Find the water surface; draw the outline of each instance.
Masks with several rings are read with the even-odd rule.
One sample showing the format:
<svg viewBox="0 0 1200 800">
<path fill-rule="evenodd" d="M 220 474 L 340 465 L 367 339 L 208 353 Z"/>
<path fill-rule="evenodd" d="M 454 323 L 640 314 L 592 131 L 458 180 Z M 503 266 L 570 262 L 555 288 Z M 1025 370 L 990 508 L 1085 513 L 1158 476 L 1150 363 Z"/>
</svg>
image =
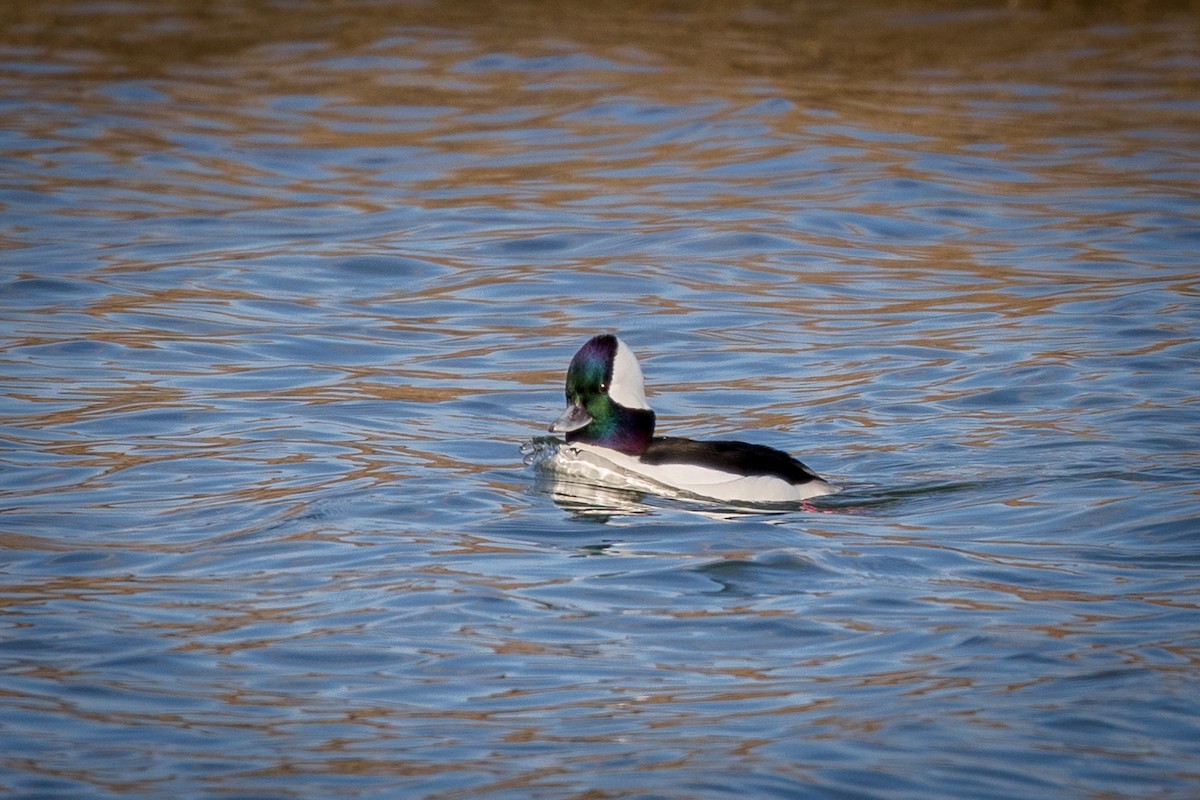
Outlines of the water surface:
<svg viewBox="0 0 1200 800">
<path fill-rule="evenodd" d="M 0 789 L 7 797 L 499 798 L 1193 798 L 1200 792 L 1200 517 L 1197 433 L 1200 429 L 1200 29 L 1186 4 L 804 4 L 378 4 L 16 3 L 0 11 L 0 495 Z M 586 337 L 615 330 L 638 352 L 664 433 L 742 438 L 791 451 L 845 490 L 804 510 L 744 515 L 642 495 L 565 503 L 522 459 L 520 448 L 560 413 L 565 365 Z"/>
</svg>

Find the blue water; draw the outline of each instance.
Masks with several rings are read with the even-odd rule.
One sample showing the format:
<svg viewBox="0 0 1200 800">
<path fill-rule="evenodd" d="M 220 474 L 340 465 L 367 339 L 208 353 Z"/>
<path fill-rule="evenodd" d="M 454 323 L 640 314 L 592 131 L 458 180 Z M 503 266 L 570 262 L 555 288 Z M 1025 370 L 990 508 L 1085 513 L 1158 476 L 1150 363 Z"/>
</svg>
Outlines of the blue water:
<svg viewBox="0 0 1200 800">
<path fill-rule="evenodd" d="M 342 4 L 55 3 L 12 0 L 0 37 L 0 795 L 13 798 L 912 798 L 1196 798 L 1200 788 L 1200 27 L 1182 6 L 1038 4 L 566 4 Z M 521 455 L 561 411 L 565 365 L 586 337 L 617 330 L 639 355 L 663 433 L 744 439 L 786 449 L 845 490 L 800 511 L 747 514 L 637 494 L 566 501 Z"/>
</svg>

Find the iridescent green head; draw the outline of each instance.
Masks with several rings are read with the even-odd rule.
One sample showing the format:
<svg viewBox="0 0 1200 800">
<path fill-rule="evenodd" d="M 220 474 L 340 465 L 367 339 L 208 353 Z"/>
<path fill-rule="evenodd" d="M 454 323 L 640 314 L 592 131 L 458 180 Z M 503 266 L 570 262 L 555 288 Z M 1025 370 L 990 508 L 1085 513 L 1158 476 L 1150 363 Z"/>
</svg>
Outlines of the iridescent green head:
<svg viewBox="0 0 1200 800">
<path fill-rule="evenodd" d="M 645 399 L 643 375 L 636 358 L 626 345 L 613 334 L 594 336 L 576 353 L 568 369 L 566 384 L 567 411 L 549 428 L 551 432 L 565 433 L 568 442 L 581 442 L 610 448 L 634 455 L 643 453 L 653 435 L 655 416 Z"/>
</svg>

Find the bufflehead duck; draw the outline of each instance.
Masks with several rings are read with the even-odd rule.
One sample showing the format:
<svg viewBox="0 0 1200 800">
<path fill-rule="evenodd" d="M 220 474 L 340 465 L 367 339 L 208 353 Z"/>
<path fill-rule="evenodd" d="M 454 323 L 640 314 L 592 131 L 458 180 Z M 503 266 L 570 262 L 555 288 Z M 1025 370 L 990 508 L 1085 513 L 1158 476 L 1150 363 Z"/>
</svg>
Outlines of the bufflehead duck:
<svg viewBox="0 0 1200 800">
<path fill-rule="evenodd" d="M 835 492 L 835 488 L 788 454 L 766 446 L 735 441 L 697 441 L 683 438 L 654 436 L 655 414 L 646 401 L 643 375 L 636 357 L 624 342 L 611 333 L 593 337 L 575 354 L 568 369 L 565 388 L 568 408 L 549 428 L 550 432 L 565 434 L 566 443 L 554 458 L 554 468 L 568 476 L 664 494 L 679 494 L 730 502 L 765 503 L 792 503 Z"/>
</svg>

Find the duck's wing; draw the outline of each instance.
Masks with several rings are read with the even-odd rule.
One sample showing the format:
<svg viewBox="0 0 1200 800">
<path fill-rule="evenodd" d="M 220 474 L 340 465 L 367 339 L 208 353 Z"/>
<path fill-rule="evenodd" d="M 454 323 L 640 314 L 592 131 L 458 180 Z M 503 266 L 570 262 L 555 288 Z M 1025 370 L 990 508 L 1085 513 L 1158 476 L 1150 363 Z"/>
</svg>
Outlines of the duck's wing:
<svg viewBox="0 0 1200 800">
<path fill-rule="evenodd" d="M 640 459 L 643 463 L 654 465 L 690 464 L 745 476 L 776 476 L 796 486 L 821 478 L 803 463 L 784 452 L 764 445 L 735 441 L 700 441 L 676 437 L 654 437 Z"/>
</svg>

